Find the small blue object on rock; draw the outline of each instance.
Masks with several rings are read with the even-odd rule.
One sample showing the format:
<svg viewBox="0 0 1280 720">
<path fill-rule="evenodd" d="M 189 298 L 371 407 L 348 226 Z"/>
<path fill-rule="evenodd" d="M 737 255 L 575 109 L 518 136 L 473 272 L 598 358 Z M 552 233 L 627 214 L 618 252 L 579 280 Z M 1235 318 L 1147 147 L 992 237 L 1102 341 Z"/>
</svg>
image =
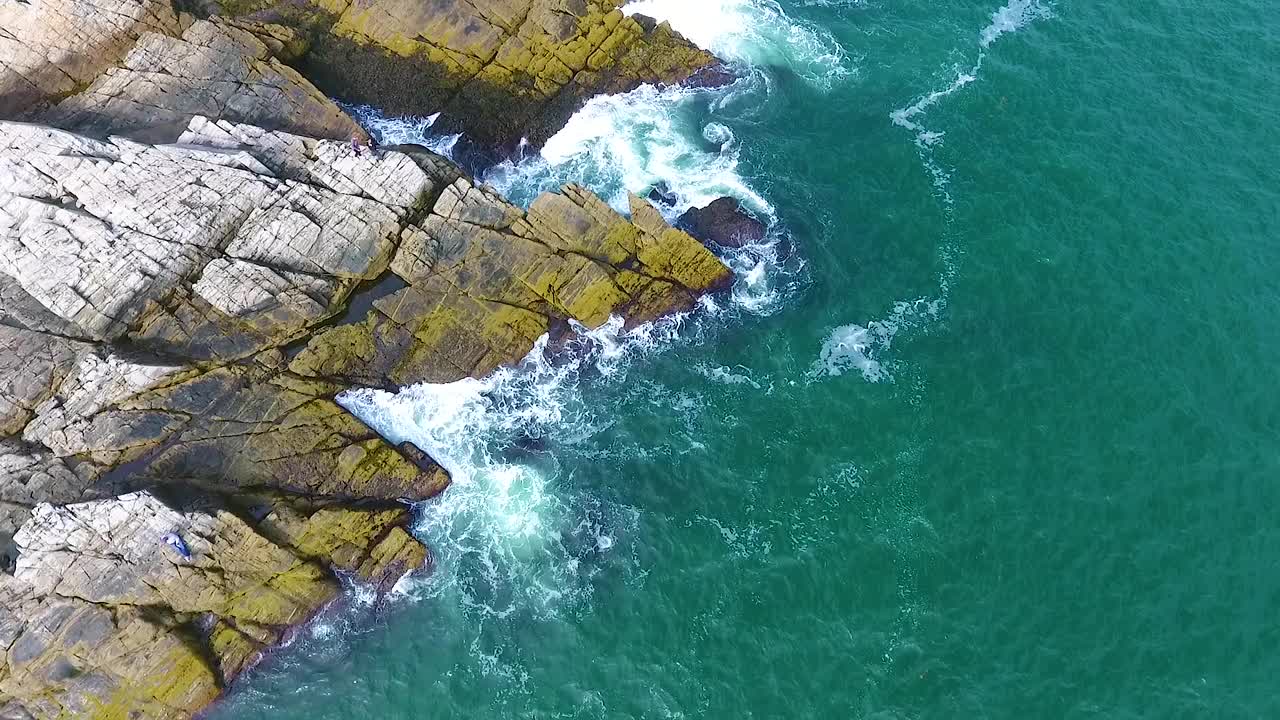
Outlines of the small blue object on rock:
<svg viewBox="0 0 1280 720">
<path fill-rule="evenodd" d="M 171 547 L 182 556 L 185 561 L 190 561 L 192 556 L 187 546 L 180 536 L 175 532 L 169 532 L 163 536 L 163 542 Z"/>
</svg>

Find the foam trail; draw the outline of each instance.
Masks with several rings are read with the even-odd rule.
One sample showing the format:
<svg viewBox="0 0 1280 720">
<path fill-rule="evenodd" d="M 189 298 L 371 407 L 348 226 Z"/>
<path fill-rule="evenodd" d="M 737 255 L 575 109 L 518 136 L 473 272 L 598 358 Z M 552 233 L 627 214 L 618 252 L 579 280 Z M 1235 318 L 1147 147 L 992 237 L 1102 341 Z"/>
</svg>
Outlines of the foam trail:
<svg viewBox="0 0 1280 720">
<path fill-rule="evenodd" d="M 950 245 L 945 238 L 940 252 L 942 267 L 938 280 L 939 289 L 936 297 L 896 302 L 886 318 L 869 322 L 865 325 L 849 324 L 834 328 L 824 342 L 808 374 L 810 380 L 838 376 L 856 368 L 868 382 L 892 381 L 891 365 L 884 358 L 897 334 L 906 330 L 920 328 L 936 320 L 947 304 L 951 283 L 957 271 L 956 260 L 960 250 Z M 913 104 L 890 112 L 892 123 L 912 133 L 922 162 L 931 177 L 936 196 L 941 200 L 948 234 L 952 220 L 954 202 L 950 190 L 951 171 L 937 161 L 934 150 L 943 143 L 944 132 L 929 129 L 923 122 L 928 110 L 945 99 L 978 81 L 987 51 L 1000 37 L 1017 31 L 1038 19 L 1052 17 L 1051 9 L 1037 0 L 1009 0 L 1007 4 L 992 12 L 989 24 L 978 33 L 978 53 L 973 65 L 967 69 L 957 69 L 954 77 L 949 83 L 918 98 Z"/>
<path fill-rule="evenodd" d="M 933 159 L 931 149 L 942 143 L 944 132 L 928 130 L 923 124 L 923 117 L 927 110 L 943 99 L 957 92 L 978 80 L 987 51 L 1000 37 L 1015 32 L 1036 20 L 1053 16 L 1050 7 L 1037 0 L 1010 0 L 1007 4 L 992 12 L 989 23 L 979 34 L 977 58 L 972 66 L 966 70 L 956 70 L 955 78 L 946 86 L 928 93 L 909 106 L 891 112 L 890 117 L 894 124 L 913 132 L 925 162 L 945 203 L 950 206 L 952 202 L 947 188 L 950 174 L 941 169 Z"/>
</svg>

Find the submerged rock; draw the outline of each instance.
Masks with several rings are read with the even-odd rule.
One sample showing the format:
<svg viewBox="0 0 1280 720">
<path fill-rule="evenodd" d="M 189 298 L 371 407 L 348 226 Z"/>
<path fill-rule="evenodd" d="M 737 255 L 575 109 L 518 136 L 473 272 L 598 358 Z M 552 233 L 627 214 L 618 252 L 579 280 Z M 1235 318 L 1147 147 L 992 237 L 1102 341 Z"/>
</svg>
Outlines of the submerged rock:
<svg viewBox="0 0 1280 720">
<path fill-rule="evenodd" d="M 60 102 L 42 116 L 43 122 L 100 136 L 118 134 L 149 142 L 172 142 L 195 115 L 235 122 L 248 122 L 267 129 L 282 129 L 316 138 L 342 139 L 364 134 L 360 126 L 292 68 L 277 59 L 276 54 L 287 56 L 300 40 L 294 31 L 277 25 L 243 26 L 200 20 L 192 24 L 177 37 L 153 31 L 143 32 L 118 66 L 107 69 L 86 88 Z"/>
<path fill-rule="evenodd" d="M 679 202 L 679 197 L 669 186 L 665 181 L 658 181 L 648 194 L 647 199 L 654 204 L 661 205 L 669 208 L 674 206 Z"/>
<path fill-rule="evenodd" d="M 699 239 L 727 248 L 737 248 L 750 244 L 761 242 L 767 234 L 767 227 L 742 206 L 736 198 L 723 197 L 715 200 L 703 208 L 693 208 L 683 214 L 677 221 L 677 225 Z"/>
</svg>

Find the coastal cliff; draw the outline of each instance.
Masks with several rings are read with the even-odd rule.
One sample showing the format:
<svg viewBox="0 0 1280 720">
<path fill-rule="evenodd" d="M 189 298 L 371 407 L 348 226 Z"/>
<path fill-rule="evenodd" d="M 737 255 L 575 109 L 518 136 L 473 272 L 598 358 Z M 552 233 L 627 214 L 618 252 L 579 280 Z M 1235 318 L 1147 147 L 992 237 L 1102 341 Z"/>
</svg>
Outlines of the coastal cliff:
<svg viewBox="0 0 1280 720">
<path fill-rule="evenodd" d="M 580 186 L 542 195 L 525 211 L 475 182 L 448 159 L 414 145 L 371 150 L 348 141 L 365 137 L 359 126 L 297 69 L 315 41 L 315 29 L 184 13 L 164 2 L 34 2 L 0 6 L 0 52 L 0 114 L 37 122 L 0 121 L 0 718 L 184 718 L 206 706 L 254 661 L 341 592 L 343 577 L 385 594 L 405 573 L 430 563 L 428 550 L 409 534 L 409 502 L 430 498 L 448 486 L 448 473 L 410 443 L 394 447 L 334 402 L 335 395 L 357 385 L 385 388 L 482 376 L 523 358 L 543 334 L 568 332 L 569 320 L 591 328 L 618 314 L 633 324 L 691 308 L 698 295 L 728 286 L 731 273 L 713 254 L 634 195 L 627 218 Z M 595 38 L 575 46 L 590 59 L 608 42 L 610 57 L 633 57 L 662 37 L 703 61 L 705 54 L 656 28 L 599 36 L 630 23 L 610 5 L 583 3 L 571 26 Z M 565 86 L 513 108 L 508 129 L 526 130 L 564 110 L 545 110 Z M 503 48 L 537 15 L 532 4 L 513 16 L 472 9 L 475 23 L 505 16 Z M 623 88 L 619 72 L 573 93 Z M 458 21 L 453 5 L 439 11 L 438 30 Z M 352 7 L 332 8 L 335 34 Z M 186 554 L 164 543 L 171 532 L 185 543 Z M 456 116 L 472 117 L 460 99 Z"/>
<path fill-rule="evenodd" d="M 189 0 L 34 0 L 0 5 L 0 118 L 47 121 L 62 128 L 145 134 L 137 139 L 157 140 L 182 112 L 336 139 L 351 129 L 315 88 L 348 102 L 373 104 L 392 114 L 442 114 L 438 127 L 442 132 L 462 132 L 478 146 L 511 149 L 524 139 L 536 147 L 557 131 L 574 111 L 595 94 L 628 91 L 643 83 L 674 83 L 714 70 L 719 61 L 664 25 L 622 14 L 620 0 L 448 0 L 423 4 L 414 0 Z"/>
</svg>

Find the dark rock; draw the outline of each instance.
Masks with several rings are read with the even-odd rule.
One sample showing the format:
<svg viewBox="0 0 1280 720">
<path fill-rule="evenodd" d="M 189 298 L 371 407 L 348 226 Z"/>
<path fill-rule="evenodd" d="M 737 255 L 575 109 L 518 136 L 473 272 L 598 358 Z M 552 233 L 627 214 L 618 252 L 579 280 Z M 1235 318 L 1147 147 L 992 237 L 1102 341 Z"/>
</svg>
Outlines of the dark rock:
<svg viewBox="0 0 1280 720">
<path fill-rule="evenodd" d="M 722 197 L 712 202 L 704 208 L 693 208 L 682 215 L 677 222 L 677 226 L 700 240 L 729 248 L 737 248 L 762 241 L 767 233 L 767 227 L 742 206 L 736 198 Z"/>
<path fill-rule="evenodd" d="M 669 185 L 664 181 L 659 181 L 653 188 L 648 195 L 648 199 L 655 204 L 671 207 L 675 205 L 679 200 L 678 195 L 670 189 Z"/>
<path fill-rule="evenodd" d="M 454 145 L 451 154 L 451 159 L 465 172 L 475 177 L 481 177 L 487 171 L 507 158 L 518 159 L 519 146 L 504 148 L 484 145 L 473 140 L 463 134 Z"/>
<path fill-rule="evenodd" d="M 646 32 L 651 32 L 656 29 L 658 22 L 655 18 L 647 15 L 637 13 L 632 15 L 632 19 L 638 23 Z"/>
<path fill-rule="evenodd" d="M 718 62 L 702 68 L 690 75 L 682 84 L 688 87 L 713 89 L 726 86 L 736 81 L 739 77 L 723 63 Z"/>
</svg>

